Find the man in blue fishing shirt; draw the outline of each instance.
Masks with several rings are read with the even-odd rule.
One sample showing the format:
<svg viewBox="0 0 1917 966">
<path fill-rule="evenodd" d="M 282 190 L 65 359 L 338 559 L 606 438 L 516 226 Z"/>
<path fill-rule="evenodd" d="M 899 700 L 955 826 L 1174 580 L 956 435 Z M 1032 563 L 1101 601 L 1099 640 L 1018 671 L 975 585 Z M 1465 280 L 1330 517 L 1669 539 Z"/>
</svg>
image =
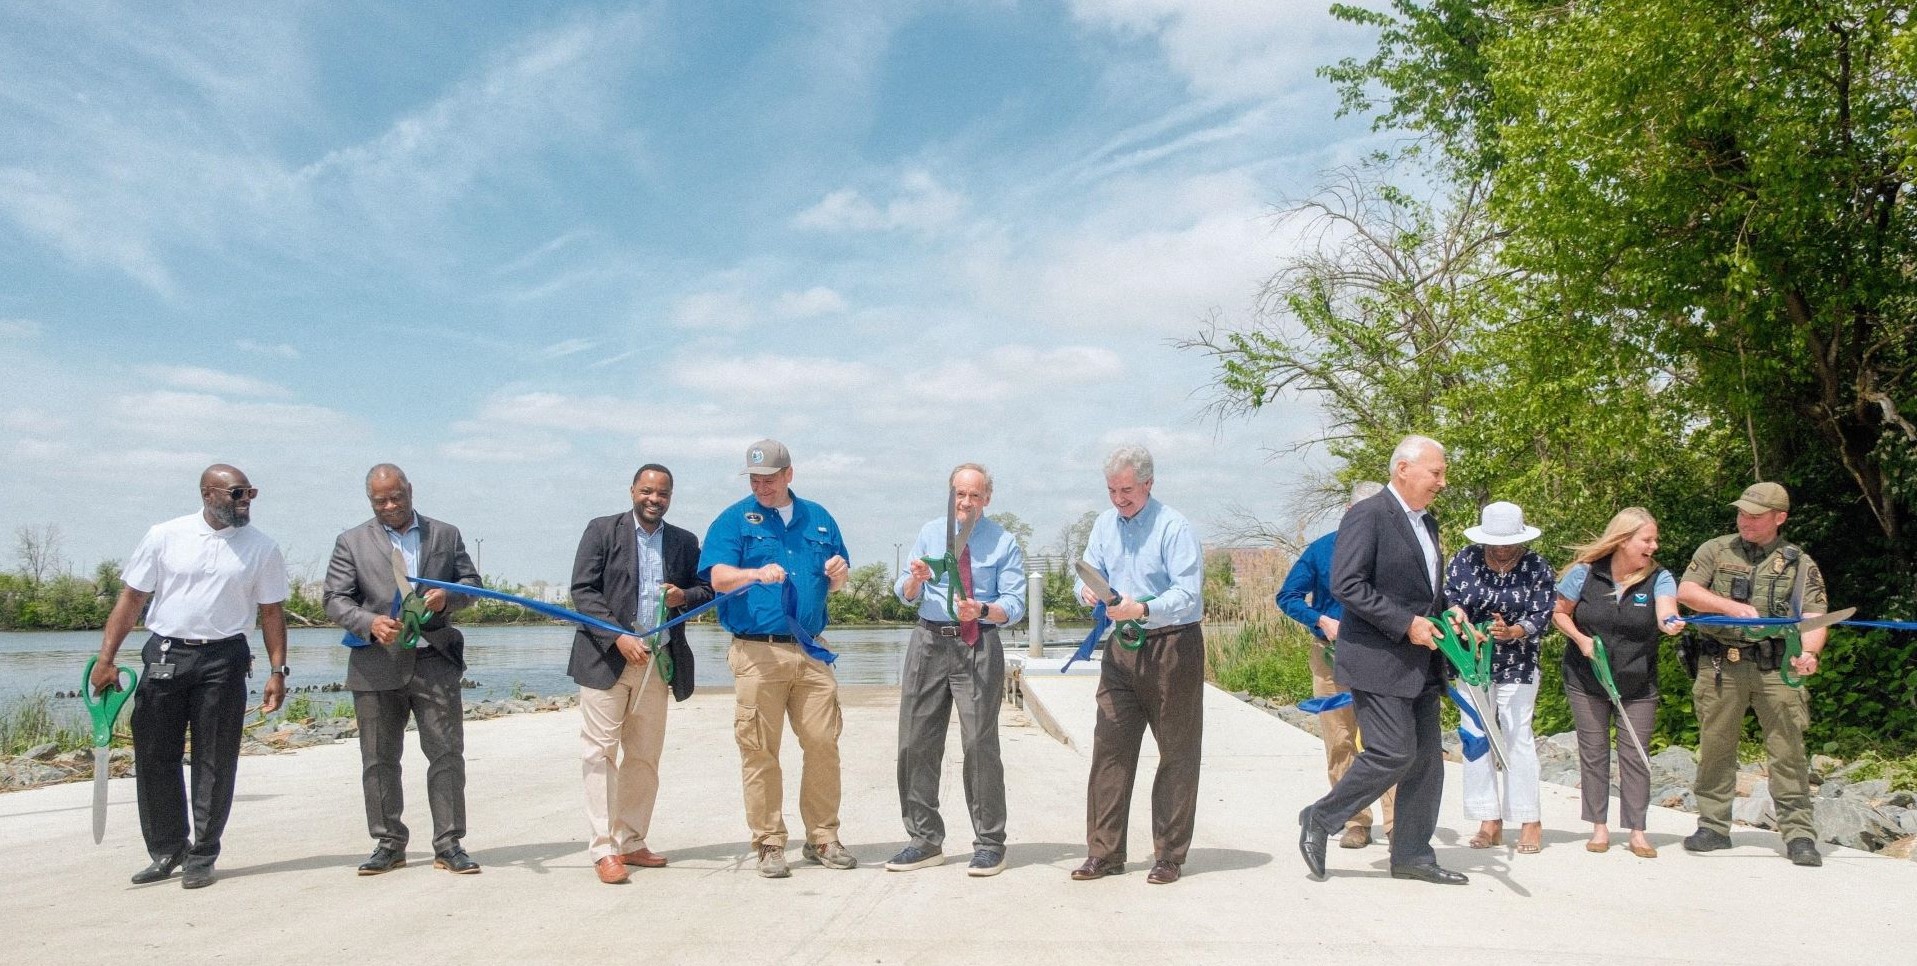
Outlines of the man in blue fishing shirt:
<svg viewBox="0 0 1917 966">
<path fill-rule="evenodd" d="M 745 807 L 761 877 L 789 877 L 779 749 L 786 717 L 804 753 L 799 812 L 806 830 L 803 858 L 832 869 L 854 869 L 858 861 L 839 842 L 840 764 L 838 745 L 842 722 L 835 678 L 829 664 L 807 653 L 803 642 L 822 633 L 827 620 L 826 596 L 846 582 L 850 569 L 838 524 L 823 507 L 791 493 L 792 465 L 786 446 L 768 438 L 749 446 L 745 470 L 753 494 L 723 510 L 708 528 L 697 574 L 720 594 L 757 583 L 748 593 L 719 604 L 720 622 L 733 636 L 727 659 L 735 678 L 735 737 L 741 752 Z"/>
</svg>

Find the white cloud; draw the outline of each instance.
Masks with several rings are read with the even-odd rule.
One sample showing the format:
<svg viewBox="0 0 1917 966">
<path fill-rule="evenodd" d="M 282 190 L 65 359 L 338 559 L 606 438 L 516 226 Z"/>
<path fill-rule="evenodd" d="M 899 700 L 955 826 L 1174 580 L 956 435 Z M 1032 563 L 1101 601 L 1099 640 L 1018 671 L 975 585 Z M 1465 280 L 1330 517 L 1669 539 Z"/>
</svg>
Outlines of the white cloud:
<svg viewBox="0 0 1917 966">
<path fill-rule="evenodd" d="M 0 319 L 0 339 L 30 340 L 40 338 L 43 333 L 43 327 L 36 321 L 24 319 Z"/>
<path fill-rule="evenodd" d="M 754 400 L 779 399 L 801 406 L 820 401 L 842 402 L 849 399 L 870 399 L 885 388 L 888 378 L 883 371 L 872 365 L 832 358 L 764 355 L 751 357 L 686 360 L 672 366 L 669 379 L 679 386 L 708 393 L 716 400 L 743 398 Z"/>
<path fill-rule="evenodd" d="M 895 194 L 883 204 L 875 202 L 853 187 L 831 191 L 818 202 L 794 216 L 793 226 L 803 229 L 841 233 L 903 230 L 921 233 L 930 233 L 954 223 L 964 214 L 967 204 L 964 196 L 945 187 L 925 170 L 910 170 L 901 175 Z"/>
<path fill-rule="evenodd" d="M 286 388 L 255 378 L 196 366 L 143 365 L 136 369 L 146 379 L 174 388 L 204 393 L 271 398 L 286 398 L 292 395 Z"/>
<path fill-rule="evenodd" d="M 784 292 L 775 300 L 774 309 L 777 314 L 786 318 L 802 319 L 844 312 L 847 308 L 846 301 L 839 293 L 827 287 L 816 286 L 801 292 Z"/>
<path fill-rule="evenodd" d="M 591 340 L 580 338 L 571 338 L 548 346 L 540 352 L 543 357 L 549 359 L 559 359 L 591 349 L 594 344 Z"/>
<path fill-rule="evenodd" d="M 756 319 L 756 312 L 742 294 L 732 291 L 706 291 L 684 296 L 674 305 L 670 318 L 673 325 L 680 328 L 699 330 L 739 331 L 749 327 Z"/>
<path fill-rule="evenodd" d="M 1366 30 L 1328 18 L 1321 0 L 1070 0 L 1072 14 L 1082 22 L 1129 37 L 1156 38 L 1167 61 L 1200 94 L 1245 98 L 1269 97 L 1323 82 L 1315 76 L 1316 69 L 1345 55 L 1362 52 L 1369 36 Z"/>
<path fill-rule="evenodd" d="M 241 350 L 248 353 L 290 360 L 299 359 L 301 354 L 298 349 L 289 343 L 265 343 L 250 339 L 241 339 L 236 341 L 235 346 Z"/>
<path fill-rule="evenodd" d="M 127 223 L 130 216 L 92 208 L 76 202 L 61 186 L 50 183 L 38 173 L 18 168 L 0 169 L 0 213 L 6 214 L 29 235 L 36 236 L 79 264 L 117 268 L 161 294 L 170 295 L 175 288 L 172 277 L 147 241 Z"/>
<path fill-rule="evenodd" d="M 47 434 L 63 432 L 72 425 L 72 421 L 65 416 L 44 410 L 22 407 L 0 413 L 0 428 L 18 432 Z"/>
<path fill-rule="evenodd" d="M 443 443 L 436 449 L 440 456 L 456 462 L 490 464 L 534 464 L 547 463 L 567 456 L 573 448 L 567 440 L 551 435 L 517 435 L 509 437 L 480 435 L 463 437 Z"/>
<path fill-rule="evenodd" d="M 117 418 L 124 429 L 133 434 L 175 439 L 194 439 L 204 446 L 214 447 L 224 443 L 268 441 L 283 443 L 295 439 L 346 437 L 353 428 L 351 420 L 335 410 L 308 404 L 253 402 L 235 402 L 207 393 L 160 390 L 116 396 L 109 403 L 108 415 Z"/>
</svg>

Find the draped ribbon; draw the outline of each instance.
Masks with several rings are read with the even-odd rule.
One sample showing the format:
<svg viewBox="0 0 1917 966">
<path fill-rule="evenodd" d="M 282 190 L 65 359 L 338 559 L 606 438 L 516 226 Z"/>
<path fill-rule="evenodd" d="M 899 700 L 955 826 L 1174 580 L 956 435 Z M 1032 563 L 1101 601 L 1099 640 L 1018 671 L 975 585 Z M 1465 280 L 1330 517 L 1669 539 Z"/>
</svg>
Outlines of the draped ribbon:
<svg viewBox="0 0 1917 966">
<path fill-rule="evenodd" d="M 1778 627 L 1794 625 L 1806 619 L 1799 617 L 1768 617 L 1742 618 L 1723 615 L 1707 615 L 1702 614 L 1680 618 L 1687 623 L 1706 626 L 1745 627 Z M 1849 619 L 1828 626 L 1848 626 L 1905 631 L 1917 631 L 1917 621 L 1901 621 Z"/>
<path fill-rule="evenodd" d="M 1476 761 L 1490 751 L 1490 740 L 1484 736 L 1484 722 L 1478 710 L 1454 687 L 1447 686 L 1448 694 L 1463 716 L 1467 717 L 1479 730 L 1481 734 L 1472 734 L 1465 730 L 1461 725 L 1457 732 L 1461 743 L 1464 757 L 1468 760 Z"/>
<path fill-rule="evenodd" d="M 1092 613 L 1094 626 L 1073 654 L 1060 669 L 1060 673 L 1065 673 L 1076 662 L 1089 659 L 1095 650 L 1099 640 L 1112 625 L 1107 613 L 1106 605 L 1102 601 L 1094 605 Z"/>
<path fill-rule="evenodd" d="M 1298 709 L 1307 713 L 1320 714 L 1350 706 L 1353 702 L 1352 694 L 1347 691 L 1325 696 L 1319 696 L 1306 699 L 1297 704 Z"/>
</svg>

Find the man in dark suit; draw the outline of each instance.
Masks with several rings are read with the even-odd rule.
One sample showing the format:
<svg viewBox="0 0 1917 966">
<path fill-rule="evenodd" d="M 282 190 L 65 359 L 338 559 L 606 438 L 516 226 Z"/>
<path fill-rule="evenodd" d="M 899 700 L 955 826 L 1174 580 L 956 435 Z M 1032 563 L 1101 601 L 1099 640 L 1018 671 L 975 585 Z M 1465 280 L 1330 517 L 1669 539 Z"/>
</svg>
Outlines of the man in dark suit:
<svg viewBox="0 0 1917 966">
<path fill-rule="evenodd" d="M 1465 875 L 1441 868 L 1430 845 L 1442 794 L 1443 770 L 1438 704 L 1444 691 L 1443 656 L 1436 650 L 1437 626 L 1433 621 L 1444 610 L 1438 525 L 1425 509 L 1446 484 L 1444 448 L 1424 436 L 1407 436 L 1391 456 L 1391 482 L 1385 491 L 1352 506 L 1341 523 L 1332 565 L 1332 592 L 1344 609 L 1334 661 L 1334 679 L 1352 692 L 1355 715 L 1366 746 L 1328 794 L 1301 812 L 1301 852 L 1313 879 L 1324 879 L 1327 836 L 1360 809 L 1397 785 L 1396 816 L 1390 843 L 1391 876 L 1443 884 L 1465 884 Z"/>
<path fill-rule="evenodd" d="M 465 832 L 462 677 L 465 669 L 462 633 L 448 622 L 450 614 L 470 604 L 471 598 L 432 589 L 422 595 L 428 615 L 415 642 L 406 642 L 406 627 L 391 612 L 398 584 L 392 556 L 398 550 L 409 576 L 480 586 L 480 580 L 456 527 L 415 513 L 411 484 L 399 466 L 381 463 L 366 476 L 366 490 L 374 517 L 338 535 L 325 580 L 324 605 L 327 615 L 368 645 L 350 651 L 346 684 L 353 692 L 363 764 L 362 781 L 369 831 L 377 844 L 370 858 L 357 868 L 361 876 L 381 874 L 404 865 L 409 830 L 402 820 L 401 755 L 408 716 L 416 719 L 421 748 L 428 761 L 428 798 L 434 824 L 434 867 L 462 875 L 481 871 L 460 844 Z"/>
<path fill-rule="evenodd" d="M 648 642 L 636 633 L 660 623 L 660 606 L 675 614 L 709 601 L 714 592 L 697 577 L 700 548 L 694 534 L 664 522 L 673 492 L 673 477 L 666 467 L 648 463 L 635 474 L 631 489 L 632 509 L 590 521 L 577 550 L 570 586 L 574 609 L 636 631 L 619 636 L 596 628 L 577 629 L 567 672 L 581 688 L 583 775 L 590 833 L 589 853 L 601 882 L 612 884 L 628 881 L 626 866 L 662 867 L 668 859 L 648 848 L 646 840 L 658 787 L 658 765 L 664 741 L 667 684 L 649 679 L 660 676 Z M 672 696 L 682 702 L 694 689 L 694 663 L 682 625 L 668 630 L 665 654 L 670 655 Z"/>
</svg>

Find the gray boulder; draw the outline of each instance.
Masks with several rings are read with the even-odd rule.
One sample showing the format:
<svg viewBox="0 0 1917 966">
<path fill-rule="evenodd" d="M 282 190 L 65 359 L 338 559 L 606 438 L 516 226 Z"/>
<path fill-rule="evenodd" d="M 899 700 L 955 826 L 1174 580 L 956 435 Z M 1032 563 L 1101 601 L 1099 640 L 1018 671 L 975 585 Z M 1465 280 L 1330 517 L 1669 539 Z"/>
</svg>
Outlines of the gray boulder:
<svg viewBox="0 0 1917 966">
<path fill-rule="evenodd" d="M 32 760 L 51 759 L 58 750 L 57 744 L 50 742 L 45 742 L 29 748 L 21 757 Z"/>
<path fill-rule="evenodd" d="M 1890 792 L 1890 783 L 1882 778 L 1864 781 L 1858 781 L 1848 786 L 1843 793 L 1846 798 L 1854 798 L 1870 801 L 1880 801 L 1886 799 Z"/>
<path fill-rule="evenodd" d="M 1909 836 L 1917 836 L 1917 809 L 1903 811 L 1897 818 L 1898 829 L 1903 834 Z"/>
<path fill-rule="evenodd" d="M 1651 772 L 1654 784 L 1666 784 L 1690 786 L 1694 784 L 1697 770 L 1695 754 L 1689 749 L 1678 746 L 1671 746 L 1651 757 Z"/>
<path fill-rule="evenodd" d="M 1575 763 L 1577 755 L 1577 740 L 1574 732 L 1565 732 L 1542 739 L 1538 743 L 1538 752 L 1541 760 L 1558 761 L 1570 761 Z"/>
<path fill-rule="evenodd" d="M 1882 815 L 1859 800 L 1850 798 L 1818 798 L 1813 799 L 1813 828 L 1819 841 L 1867 851 L 1877 851 L 1900 836 L 1899 830 L 1886 824 Z"/>
<path fill-rule="evenodd" d="M 1768 789 L 1768 780 L 1760 780 L 1752 788 L 1749 796 L 1735 799 L 1732 806 L 1732 820 L 1755 828 L 1770 829 L 1776 828 L 1776 808 Z"/>
</svg>

